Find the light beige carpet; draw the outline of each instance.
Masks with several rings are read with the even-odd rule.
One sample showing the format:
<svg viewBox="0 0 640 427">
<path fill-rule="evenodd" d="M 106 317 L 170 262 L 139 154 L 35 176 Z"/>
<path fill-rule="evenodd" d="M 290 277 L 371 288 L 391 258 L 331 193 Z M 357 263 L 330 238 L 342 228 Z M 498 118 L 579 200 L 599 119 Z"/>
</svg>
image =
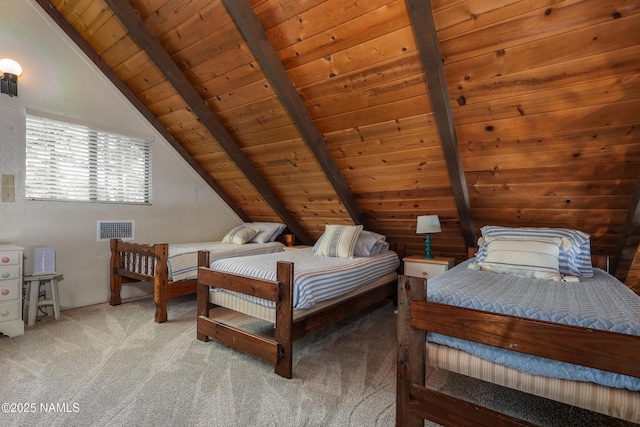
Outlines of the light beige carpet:
<svg viewBox="0 0 640 427">
<path fill-rule="evenodd" d="M 0 416 L 1 426 L 353 426 L 393 426 L 395 422 L 395 388 L 396 368 L 395 317 L 392 304 L 369 310 L 294 343 L 294 378 L 288 381 L 274 374 L 272 365 L 214 342 L 203 343 L 195 339 L 195 298 L 188 296 L 169 301 L 169 323 L 157 324 L 152 321 L 154 308 L 151 298 L 137 299 L 116 307 L 105 304 L 64 311 L 58 322 L 44 316 L 21 337 L 0 339 L 0 402 L 12 404 L 9 408 L 20 412 L 3 412 Z M 516 415 L 527 413 L 526 419 L 543 425 L 566 426 L 631 425 L 607 417 L 434 370 L 428 378 L 433 387 L 494 402 L 497 408 Z"/>
</svg>

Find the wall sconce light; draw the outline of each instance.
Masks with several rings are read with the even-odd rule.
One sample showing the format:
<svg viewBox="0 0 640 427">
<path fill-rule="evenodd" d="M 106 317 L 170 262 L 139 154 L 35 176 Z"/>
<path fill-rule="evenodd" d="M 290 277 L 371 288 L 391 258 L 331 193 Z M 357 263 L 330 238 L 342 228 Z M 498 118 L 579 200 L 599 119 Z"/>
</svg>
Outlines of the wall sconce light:
<svg viewBox="0 0 640 427">
<path fill-rule="evenodd" d="M 9 58 L 2 58 L 0 61 L 0 92 L 3 93 L 9 94 L 9 96 L 18 96 L 17 85 L 18 78 L 22 73 L 22 68 L 18 62 Z"/>
<path fill-rule="evenodd" d="M 441 232 L 441 227 L 438 215 L 426 215 L 422 216 L 417 216 L 417 221 L 416 234 L 426 233 L 425 246 L 426 244 L 426 252 L 424 258 L 426 259 L 430 259 L 434 258 L 431 252 L 431 244 L 430 233 L 436 233 Z"/>
</svg>

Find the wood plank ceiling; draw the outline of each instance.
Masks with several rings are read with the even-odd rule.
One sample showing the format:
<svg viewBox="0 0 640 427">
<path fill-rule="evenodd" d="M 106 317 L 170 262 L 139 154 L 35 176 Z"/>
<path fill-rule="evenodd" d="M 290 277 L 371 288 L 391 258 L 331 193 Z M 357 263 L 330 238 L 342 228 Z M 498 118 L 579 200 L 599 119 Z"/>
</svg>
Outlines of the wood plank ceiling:
<svg viewBox="0 0 640 427">
<path fill-rule="evenodd" d="M 466 245 L 474 243 L 483 225 L 571 227 L 591 233 L 592 252 L 615 255 L 616 275 L 640 293 L 640 141 L 640 1 L 625 0 L 168 0 L 35 0 L 229 205 L 244 220 L 285 222 L 300 242 L 309 244 L 319 237 L 327 223 L 358 224 L 388 236 L 390 242 L 406 242 L 410 254 L 424 251 L 423 237 L 414 233 L 417 215 L 439 214 L 444 230 L 431 238 L 435 254 L 464 259 Z"/>
</svg>

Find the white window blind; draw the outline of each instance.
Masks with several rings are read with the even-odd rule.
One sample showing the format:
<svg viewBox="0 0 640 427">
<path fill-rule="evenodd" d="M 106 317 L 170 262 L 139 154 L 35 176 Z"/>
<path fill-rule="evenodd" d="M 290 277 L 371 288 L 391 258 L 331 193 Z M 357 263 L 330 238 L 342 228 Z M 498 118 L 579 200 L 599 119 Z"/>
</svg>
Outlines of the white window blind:
<svg viewBox="0 0 640 427">
<path fill-rule="evenodd" d="M 151 141 L 94 129 L 87 126 L 27 114 L 26 127 L 26 198 L 36 200 L 78 201 L 91 202 L 151 204 L 151 168 L 152 164 Z"/>
</svg>

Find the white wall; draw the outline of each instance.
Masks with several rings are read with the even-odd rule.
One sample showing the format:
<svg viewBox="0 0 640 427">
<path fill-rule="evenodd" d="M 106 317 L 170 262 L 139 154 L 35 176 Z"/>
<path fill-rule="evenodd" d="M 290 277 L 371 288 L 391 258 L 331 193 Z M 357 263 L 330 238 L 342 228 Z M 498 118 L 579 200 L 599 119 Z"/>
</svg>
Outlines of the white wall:
<svg viewBox="0 0 640 427">
<path fill-rule="evenodd" d="M 25 248 L 25 274 L 33 271 L 33 247 L 55 246 L 57 270 L 65 275 L 60 285 L 60 296 L 62 309 L 89 305 L 109 301 L 109 242 L 96 242 L 97 220 L 135 220 L 135 242 L 190 242 L 221 239 L 231 227 L 240 223 L 240 219 L 142 117 L 53 22 L 33 0 L 0 0 L 0 58 L 9 57 L 18 61 L 24 70 L 18 84 L 18 98 L 0 94 L 0 174 L 15 175 L 16 199 L 14 203 L 0 203 L 0 243 L 15 243 Z M 26 201 L 24 197 L 25 169 L 25 122 L 26 108 L 88 122 L 96 126 L 111 129 L 117 128 L 124 132 L 153 139 L 153 206 Z M 151 285 L 125 286 L 122 298 L 152 294 Z"/>
</svg>

